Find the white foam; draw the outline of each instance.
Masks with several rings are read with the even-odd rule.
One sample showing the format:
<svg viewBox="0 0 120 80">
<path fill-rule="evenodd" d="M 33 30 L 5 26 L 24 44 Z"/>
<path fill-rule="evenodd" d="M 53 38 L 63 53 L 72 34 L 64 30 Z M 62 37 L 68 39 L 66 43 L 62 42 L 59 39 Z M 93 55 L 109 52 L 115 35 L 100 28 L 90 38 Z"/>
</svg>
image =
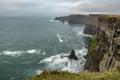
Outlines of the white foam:
<svg viewBox="0 0 120 80">
<path fill-rule="evenodd" d="M 13 51 L 7 50 L 0 53 L 0 55 L 5 55 L 9 56 L 16 57 L 20 56 L 26 53 L 31 54 L 38 54 L 45 55 L 45 52 L 41 53 L 41 50 L 39 49 L 30 49 L 32 50 L 27 50 L 17 51 Z"/>
<path fill-rule="evenodd" d="M 61 22 L 58 20 L 49 20 L 49 22 Z"/>
<path fill-rule="evenodd" d="M 58 34 L 56 34 L 60 43 L 61 43 L 65 42 L 62 40 L 62 36 L 61 35 L 57 33 Z"/>
<path fill-rule="evenodd" d="M 34 49 L 30 50 L 27 50 L 28 53 L 35 53 L 37 51 Z"/>
<path fill-rule="evenodd" d="M 64 24 L 68 24 L 67 20 L 65 23 L 64 21 Z"/>
<path fill-rule="evenodd" d="M 56 55 L 46 58 L 39 62 L 41 63 L 48 62 L 52 62 L 52 58 L 53 59 L 56 57 L 60 57 L 63 53 Z"/>
<path fill-rule="evenodd" d="M 36 73 L 38 75 L 39 75 L 44 71 L 38 70 L 37 70 Z"/>
<path fill-rule="evenodd" d="M 71 40 L 72 37 L 70 36 L 57 33 L 56 35 L 60 43 L 66 42 L 70 40 Z"/>
<path fill-rule="evenodd" d="M 75 27 L 71 30 L 74 30 L 72 31 L 78 35 L 76 36 L 80 36 L 80 35 L 92 37 L 92 35 L 86 34 L 83 33 L 84 29 L 84 27 Z"/>
<path fill-rule="evenodd" d="M 0 53 L 1 54 L 12 56 L 14 57 L 15 56 L 20 56 L 21 55 L 21 51 L 2 51 L 4 52 Z"/>
<path fill-rule="evenodd" d="M 47 64 L 47 68 L 53 70 L 67 71 L 73 73 L 77 73 L 83 70 L 84 68 L 85 61 L 84 57 L 87 53 L 87 49 L 83 48 L 80 50 L 75 50 L 76 54 L 78 58 L 77 62 L 76 60 L 68 59 L 68 57 L 64 57 L 70 55 L 66 53 L 61 53 L 57 55 L 49 57 L 40 61 L 39 64 L 42 63 L 46 63 Z"/>
<path fill-rule="evenodd" d="M 82 31 L 82 33 L 77 34 L 79 35 L 88 36 L 88 37 L 92 37 L 92 35 L 86 34 L 85 35 Z"/>
<path fill-rule="evenodd" d="M 75 33 L 79 36 L 81 34 L 82 34 L 84 28 L 82 27 L 75 27 L 72 29 L 74 33 Z"/>
</svg>

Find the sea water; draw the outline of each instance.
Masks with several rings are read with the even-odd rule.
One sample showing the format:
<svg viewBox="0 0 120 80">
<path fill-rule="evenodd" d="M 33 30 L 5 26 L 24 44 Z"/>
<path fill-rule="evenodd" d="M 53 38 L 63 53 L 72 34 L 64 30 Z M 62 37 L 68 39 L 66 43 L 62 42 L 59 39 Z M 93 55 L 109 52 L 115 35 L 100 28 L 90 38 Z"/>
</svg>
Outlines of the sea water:
<svg viewBox="0 0 120 80">
<path fill-rule="evenodd" d="M 77 73 L 83 70 L 85 61 L 84 57 L 87 53 L 87 49 L 85 48 L 88 44 L 90 37 L 91 36 L 85 35 L 83 33 L 84 25 L 70 25 L 66 23 L 64 24 L 58 21 L 51 20 L 51 18 L 39 17 L 0 17 L 0 80 L 21 80 L 25 78 L 31 77 L 32 75 L 39 74 L 44 70 L 47 69 L 62 71 L 67 71 L 73 73 Z M 70 60 L 66 57 L 61 58 L 63 57 L 60 56 L 68 56 L 70 53 L 72 49 L 74 49 L 78 58 L 78 60 Z"/>
</svg>

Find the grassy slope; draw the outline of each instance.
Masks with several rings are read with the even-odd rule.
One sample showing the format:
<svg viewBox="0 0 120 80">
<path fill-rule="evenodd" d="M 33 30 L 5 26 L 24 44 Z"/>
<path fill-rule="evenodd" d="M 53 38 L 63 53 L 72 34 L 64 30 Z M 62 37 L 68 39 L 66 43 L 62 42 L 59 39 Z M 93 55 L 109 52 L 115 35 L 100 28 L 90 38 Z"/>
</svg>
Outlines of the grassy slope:
<svg viewBox="0 0 120 80">
<path fill-rule="evenodd" d="M 27 79 L 30 80 L 120 80 L 120 72 L 118 70 L 114 70 L 102 72 L 93 72 L 93 73 L 86 71 L 82 72 L 78 74 L 74 74 L 66 72 L 62 72 L 52 71 L 46 71 L 48 70 L 44 71 L 41 75 L 36 75 L 31 78 L 32 79 Z"/>
</svg>

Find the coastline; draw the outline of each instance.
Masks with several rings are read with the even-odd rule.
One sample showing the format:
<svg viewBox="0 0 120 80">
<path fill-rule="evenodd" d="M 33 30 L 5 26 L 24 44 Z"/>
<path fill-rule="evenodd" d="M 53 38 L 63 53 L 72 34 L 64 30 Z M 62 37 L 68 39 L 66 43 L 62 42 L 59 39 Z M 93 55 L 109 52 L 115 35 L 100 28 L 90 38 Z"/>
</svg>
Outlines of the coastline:
<svg viewBox="0 0 120 80">
<path fill-rule="evenodd" d="M 92 37 L 90 42 L 89 45 L 88 49 L 88 53 L 86 57 L 85 70 L 80 73 L 76 74 L 73 74 L 66 72 L 59 71 L 61 72 L 55 71 L 51 71 L 47 70 L 45 71 L 40 75 L 33 76 L 31 80 L 45 79 L 46 80 L 57 80 L 57 79 L 61 80 L 65 79 L 66 80 L 74 80 L 72 79 L 76 80 L 78 79 L 83 80 L 81 79 L 88 80 L 95 80 L 106 79 L 104 80 L 108 79 L 115 80 L 113 79 L 119 80 L 120 77 L 118 76 L 120 73 L 120 67 L 119 67 L 120 65 L 118 64 L 119 60 L 118 61 L 119 56 L 119 54 L 118 56 L 118 57 L 114 57 L 113 53 L 115 52 L 111 51 L 111 56 L 105 57 L 105 55 L 107 55 L 109 50 L 111 50 L 106 48 L 106 54 L 104 51 L 105 48 L 104 47 L 106 44 L 106 42 L 104 42 L 110 38 L 112 37 L 110 36 L 104 40 L 103 41 L 103 45 L 101 46 L 102 43 L 100 41 L 100 44 L 98 45 L 99 41 L 97 41 L 99 36 L 100 37 L 102 37 L 101 32 L 105 30 L 103 30 L 104 27 L 108 27 L 109 28 L 105 31 L 108 32 L 110 31 L 108 24 L 109 25 L 110 23 L 112 27 L 116 23 L 117 29 L 116 28 L 114 29 L 118 31 L 116 31 L 114 32 L 116 36 L 116 32 L 119 34 L 117 34 L 118 38 L 115 38 L 115 40 L 118 39 L 116 44 L 115 42 L 114 44 L 118 46 L 117 51 L 116 49 L 118 55 L 119 53 L 120 51 L 119 33 L 119 31 L 120 27 L 118 26 L 120 22 L 119 21 L 120 16 L 119 18 L 119 16 L 109 15 L 99 15 L 98 19 L 98 23 L 95 28 L 97 29 L 97 32 L 95 34 L 97 37 Z M 110 58 L 109 57 L 117 58 L 116 60 L 118 65 L 117 66 L 115 65 L 111 65 L 106 69 L 103 68 L 106 66 L 102 66 L 108 62 L 104 61 L 105 59 L 109 60 Z M 101 49 L 97 50 L 97 45 L 99 46 L 103 47 Z M 99 56 L 102 55 L 100 60 L 99 58 L 93 59 L 98 56 Z M 94 63 L 93 64 L 92 66 L 90 62 Z M 113 45 L 110 45 L 110 47 L 113 47 Z M 111 61 L 110 59 L 110 62 L 114 62 L 115 61 Z M 97 55 L 98 52 L 95 51 L 99 51 L 99 55 L 98 53 Z M 110 22 L 107 21 L 112 21 L 112 23 Z M 99 25 L 99 29 L 97 28 Z M 97 62 L 95 61 L 99 61 L 99 63 Z M 108 76 L 113 75 L 110 77 Z M 103 27 L 103 28 L 100 27 L 104 26 Z M 101 59 L 105 58 L 104 59 L 104 60 Z M 112 41 L 114 40 L 113 38 Z M 89 57 L 91 56 L 92 58 Z M 113 22 L 114 24 L 112 24 Z M 107 37 L 106 35 L 105 37 Z M 102 54 L 103 53 L 105 54 Z M 110 67 L 111 66 L 113 67 Z M 95 72 L 97 73 L 94 73 Z M 48 75 L 50 76 L 47 76 Z"/>
</svg>

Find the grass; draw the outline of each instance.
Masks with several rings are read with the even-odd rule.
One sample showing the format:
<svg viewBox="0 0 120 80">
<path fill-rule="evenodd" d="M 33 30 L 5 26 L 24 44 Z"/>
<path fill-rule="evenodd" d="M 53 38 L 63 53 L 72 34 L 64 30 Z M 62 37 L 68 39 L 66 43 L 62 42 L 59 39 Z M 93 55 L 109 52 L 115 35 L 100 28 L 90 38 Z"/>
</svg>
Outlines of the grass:
<svg viewBox="0 0 120 80">
<path fill-rule="evenodd" d="M 90 53 L 96 49 L 97 43 L 97 39 L 95 38 L 97 38 L 95 34 L 91 39 L 89 45 L 89 51 L 88 49 L 89 52 L 87 53 Z"/>
<path fill-rule="evenodd" d="M 120 80 L 120 72 L 118 70 L 114 70 L 102 72 L 93 72 L 93 73 L 86 71 L 84 71 L 78 74 L 74 74 L 66 72 L 62 72 L 52 71 L 46 70 L 40 75 L 36 75 L 34 76 L 30 79 L 25 79 L 28 80 Z"/>
</svg>

